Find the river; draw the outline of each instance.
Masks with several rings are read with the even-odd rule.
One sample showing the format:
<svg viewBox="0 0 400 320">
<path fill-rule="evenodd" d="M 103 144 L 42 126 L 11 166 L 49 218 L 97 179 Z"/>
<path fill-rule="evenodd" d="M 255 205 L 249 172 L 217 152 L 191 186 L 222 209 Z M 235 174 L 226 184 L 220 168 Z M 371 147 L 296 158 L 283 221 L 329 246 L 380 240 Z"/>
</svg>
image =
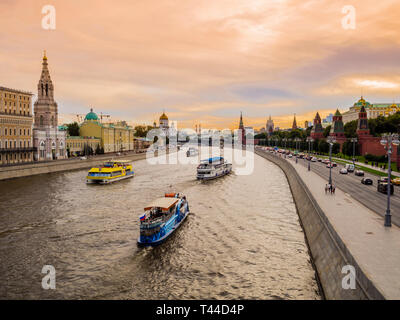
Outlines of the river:
<svg viewBox="0 0 400 320">
<path fill-rule="evenodd" d="M 321 299 L 307 246 L 287 180 L 281 168 L 256 155 L 254 171 L 251 175 L 230 175 L 206 183 L 195 180 L 196 165 L 149 164 L 146 160 L 136 161 L 134 165 L 136 177 L 107 186 L 85 185 L 86 170 L 43 175 L 0 182 L 0 299 Z M 138 217 L 147 203 L 171 191 L 183 192 L 187 196 L 191 210 L 190 216 L 168 241 L 156 248 L 138 248 L 136 244 L 139 233 Z M 44 276 L 41 272 L 44 265 L 53 265 L 56 271 L 56 290 L 43 290 L 41 283 Z"/>
</svg>

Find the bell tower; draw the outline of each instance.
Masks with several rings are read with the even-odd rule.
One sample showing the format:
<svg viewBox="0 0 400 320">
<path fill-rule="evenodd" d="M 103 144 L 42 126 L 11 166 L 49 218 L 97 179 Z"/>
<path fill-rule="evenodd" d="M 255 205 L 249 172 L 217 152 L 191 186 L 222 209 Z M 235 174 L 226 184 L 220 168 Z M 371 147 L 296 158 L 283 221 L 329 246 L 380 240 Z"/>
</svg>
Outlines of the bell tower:
<svg viewBox="0 0 400 320">
<path fill-rule="evenodd" d="M 42 65 L 42 71 L 40 79 L 38 85 L 38 98 L 34 105 L 35 121 L 35 127 L 43 129 L 46 128 L 57 128 L 58 122 L 58 108 L 57 104 L 54 99 L 54 87 L 51 79 L 50 74 L 48 67 L 48 60 L 45 51 L 44 53 Z"/>
</svg>

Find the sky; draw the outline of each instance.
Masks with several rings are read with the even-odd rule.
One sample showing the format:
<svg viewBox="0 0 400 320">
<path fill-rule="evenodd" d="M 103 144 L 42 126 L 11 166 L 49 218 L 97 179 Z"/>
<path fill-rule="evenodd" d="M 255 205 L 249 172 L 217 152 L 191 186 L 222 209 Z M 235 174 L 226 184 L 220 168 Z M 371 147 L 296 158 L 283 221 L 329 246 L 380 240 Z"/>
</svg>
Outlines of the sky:
<svg viewBox="0 0 400 320">
<path fill-rule="evenodd" d="M 78 114 L 86 114 L 92 107 L 96 113 L 110 114 L 113 120 L 125 120 L 132 124 L 152 124 L 165 111 L 170 120 L 177 120 L 179 128 L 193 128 L 198 123 L 204 128 L 237 128 L 242 111 L 245 125 L 259 128 L 265 125 L 270 114 L 278 127 L 291 127 L 294 113 L 300 126 L 314 118 L 317 111 L 324 117 L 337 109 L 344 112 L 363 95 L 371 103 L 400 102 L 400 1 L 396 0 L 148 0 L 84 0 L 0 0 L 0 86 L 36 92 L 41 70 L 43 51 L 47 51 L 49 67 L 59 108 L 59 123 L 75 121 Z M 56 30 L 47 30 L 42 27 L 44 5 L 53 5 L 56 11 Z M 346 4 L 355 8 L 355 29 L 343 28 L 343 19 L 348 15 L 341 11 Z"/>
</svg>

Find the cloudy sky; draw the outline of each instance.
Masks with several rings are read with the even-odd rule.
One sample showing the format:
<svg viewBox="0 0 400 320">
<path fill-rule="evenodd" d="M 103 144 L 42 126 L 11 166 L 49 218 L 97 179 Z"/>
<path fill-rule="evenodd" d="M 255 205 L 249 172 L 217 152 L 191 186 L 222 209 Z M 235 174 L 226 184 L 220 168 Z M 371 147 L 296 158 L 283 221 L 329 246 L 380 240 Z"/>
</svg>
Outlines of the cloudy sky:
<svg viewBox="0 0 400 320">
<path fill-rule="evenodd" d="M 123 119 L 135 124 L 152 123 L 165 110 L 171 120 L 177 120 L 180 127 L 192 127 L 200 122 L 203 128 L 237 128 L 240 112 L 244 114 L 245 125 L 263 127 L 270 113 L 279 127 L 290 127 L 295 112 L 300 124 L 313 118 L 317 110 L 324 116 L 336 109 L 346 110 L 363 94 L 369 102 L 400 102 L 400 1 L 396 0 L 125 0 L 0 0 L 0 85 L 35 92 L 40 75 L 43 50 L 47 50 L 50 71 L 55 87 L 55 96 L 59 106 L 60 122 L 76 120 L 76 114 L 86 114 L 91 106 L 98 112 L 112 115 L 113 119 Z M 56 30 L 42 29 L 42 7 L 50 4 L 56 8 Z M 356 29 L 346 29 L 342 27 L 344 5 L 353 5 L 356 11 Z"/>
</svg>

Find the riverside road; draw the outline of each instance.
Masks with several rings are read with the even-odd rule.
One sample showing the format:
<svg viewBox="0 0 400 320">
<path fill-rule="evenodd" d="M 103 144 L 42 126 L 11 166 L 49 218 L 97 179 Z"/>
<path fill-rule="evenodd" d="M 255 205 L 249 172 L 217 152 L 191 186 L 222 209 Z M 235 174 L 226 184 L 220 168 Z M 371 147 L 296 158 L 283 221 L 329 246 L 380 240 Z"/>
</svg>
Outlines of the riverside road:
<svg viewBox="0 0 400 320">
<path fill-rule="evenodd" d="M 360 182 L 363 177 L 355 176 L 354 173 L 340 174 L 339 171 L 344 165 L 338 163 L 337 167 L 332 168 L 332 181 L 334 185 L 350 195 L 364 205 L 381 216 L 385 216 L 387 205 L 387 195 L 377 192 L 377 181 L 379 177 L 365 171 L 365 177 L 371 178 L 373 181 L 373 185 L 365 185 Z M 391 205 L 392 223 L 400 227 L 400 187 L 394 186 L 394 193 L 391 197 Z M 329 168 L 326 168 L 326 165 L 319 162 L 311 162 L 311 170 L 318 174 L 328 182 L 329 176 Z M 308 166 L 308 160 L 298 158 L 298 165 Z M 294 156 L 293 158 L 287 159 L 294 165 L 296 165 Z M 320 187 L 325 189 L 325 184 Z"/>
</svg>

